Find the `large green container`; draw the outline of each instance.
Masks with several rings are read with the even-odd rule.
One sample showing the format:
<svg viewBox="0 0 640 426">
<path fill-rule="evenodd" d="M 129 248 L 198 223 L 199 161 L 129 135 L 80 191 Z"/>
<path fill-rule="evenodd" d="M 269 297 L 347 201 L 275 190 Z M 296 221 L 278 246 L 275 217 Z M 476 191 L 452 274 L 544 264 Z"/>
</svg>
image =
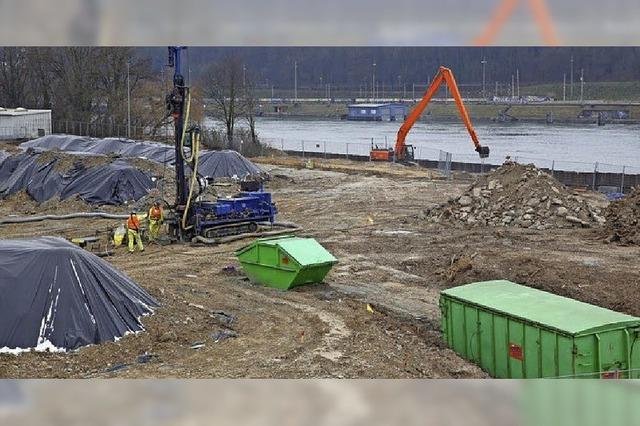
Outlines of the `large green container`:
<svg viewBox="0 0 640 426">
<path fill-rule="evenodd" d="M 293 287 L 310 283 L 322 282 L 325 277 L 335 263 L 337 263 L 337 259 L 323 247 L 314 238 L 303 238 L 292 236 L 282 236 L 278 237 L 259 239 L 237 251 L 236 254 L 246 274 L 253 281 L 271 287 L 282 289 L 289 289 Z"/>
<path fill-rule="evenodd" d="M 461 356 L 479 365 L 492 376 L 500 378 L 550 378 L 554 377 L 619 378 L 640 378 L 640 366 L 640 345 L 638 337 L 640 333 L 640 318 L 630 316 L 503 280 L 474 283 L 441 291 L 442 332 L 447 344 Z"/>
</svg>

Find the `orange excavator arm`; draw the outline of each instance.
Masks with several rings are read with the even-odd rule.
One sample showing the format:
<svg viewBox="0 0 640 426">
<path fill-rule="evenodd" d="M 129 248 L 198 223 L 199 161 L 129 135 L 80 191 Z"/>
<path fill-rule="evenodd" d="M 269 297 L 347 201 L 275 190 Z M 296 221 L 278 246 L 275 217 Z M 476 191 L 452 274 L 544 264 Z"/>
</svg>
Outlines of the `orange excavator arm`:
<svg viewBox="0 0 640 426">
<path fill-rule="evenodd" d="M 442 84 L 446 83 L 450 90 L 463 121 L 473 142 L 475 149 L 479 154 L 481 158 L 485 158 L 489 156 L 489 148 L 481 145 L 477 136 L 465 107 L 455 79 L 451 70 L 441 65 L 438 73 L 418 104 L 411 112 L 397 133 L 397 141 L 395 147 L 395 151 L 401 161 L 405 148 L 405 140 L 407 135 L 426 107 Z"/>
</svg>

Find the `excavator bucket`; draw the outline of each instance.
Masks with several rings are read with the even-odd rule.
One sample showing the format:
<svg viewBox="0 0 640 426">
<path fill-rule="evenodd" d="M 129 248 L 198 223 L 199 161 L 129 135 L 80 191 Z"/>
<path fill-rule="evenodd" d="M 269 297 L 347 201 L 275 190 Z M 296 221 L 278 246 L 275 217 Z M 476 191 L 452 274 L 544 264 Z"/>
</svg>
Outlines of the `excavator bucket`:
<svg viewBox="0 0 640 426">
<path fill-rule="evenodd" d="M 480 158 L 488 158 L 489 156 L 490 150 L 488 146 L 481 146 L 476 150 L 479 154 Z"/>
</svg>

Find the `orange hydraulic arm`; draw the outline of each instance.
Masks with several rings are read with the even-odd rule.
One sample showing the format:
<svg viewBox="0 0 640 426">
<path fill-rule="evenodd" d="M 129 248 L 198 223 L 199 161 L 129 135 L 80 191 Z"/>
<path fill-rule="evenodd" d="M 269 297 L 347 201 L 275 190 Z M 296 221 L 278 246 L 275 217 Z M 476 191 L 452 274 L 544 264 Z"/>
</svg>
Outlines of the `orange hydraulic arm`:
<svg viewBox="0 0 640 426">
<path fill-rule="evenodd" d="M 405 140 L 407 135 L 426 107 L 434 95 L 443 83 L 447 84 L 452 94 L 459 112 L 475 146 L 475 150 L 479 153 L 481 158 L 486 158 L 489 154 L 489 148 L 481 145 L 476 134 L 465 107 L 455 79 L 451 70 L 441 65 L 438 73 L 418 104 L 411 112 L 399 130 L 397 136 L 397 141 L 395 147 L 395 152 L 401 161 L 405 151 Z"/>
</svg>

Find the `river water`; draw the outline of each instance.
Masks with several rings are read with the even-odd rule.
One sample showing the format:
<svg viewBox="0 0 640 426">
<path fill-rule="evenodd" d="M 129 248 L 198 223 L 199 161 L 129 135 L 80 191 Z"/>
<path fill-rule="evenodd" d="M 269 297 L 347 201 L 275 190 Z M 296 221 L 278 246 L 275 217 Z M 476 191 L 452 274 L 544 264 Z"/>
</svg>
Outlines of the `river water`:
<svg viewBox="0 0 640 426">
<path fill-rule="evenodd" d="M 491 147 L 491 157 L 485 161 L 492 164 L 501 164 L 507 155 L 521 162 L 532 162 L 541 167 L 553 167 L 557 170 L 594 171 L 596 161 L 600 172 L 621 172 L 624 165 L 627 173 L 640 173 L 640 125 L 608 125 L 600 127 L 596 125 L 556 125 L 521 123 L 483 123 L 476 126 L 476 132 L 482 144 Z M 256 126 L 260 139 L 278 148 L 323 152 L 368 155 L 372 137 L 375 144 L 384 146 L 385 140 L 389 146 L 393 145 L 400 122 L 360 122 L 337 120 L 306 120 L 259 118 Z M 460 123 L 430 123 L 416 123 L 407 138 L 407 143 L 416 146 L 416 159 L 438 159 L 441 150 L 452 152 L 453 161 L 474 162 L 479 161 L 465 127 Z"/>
</svg>

